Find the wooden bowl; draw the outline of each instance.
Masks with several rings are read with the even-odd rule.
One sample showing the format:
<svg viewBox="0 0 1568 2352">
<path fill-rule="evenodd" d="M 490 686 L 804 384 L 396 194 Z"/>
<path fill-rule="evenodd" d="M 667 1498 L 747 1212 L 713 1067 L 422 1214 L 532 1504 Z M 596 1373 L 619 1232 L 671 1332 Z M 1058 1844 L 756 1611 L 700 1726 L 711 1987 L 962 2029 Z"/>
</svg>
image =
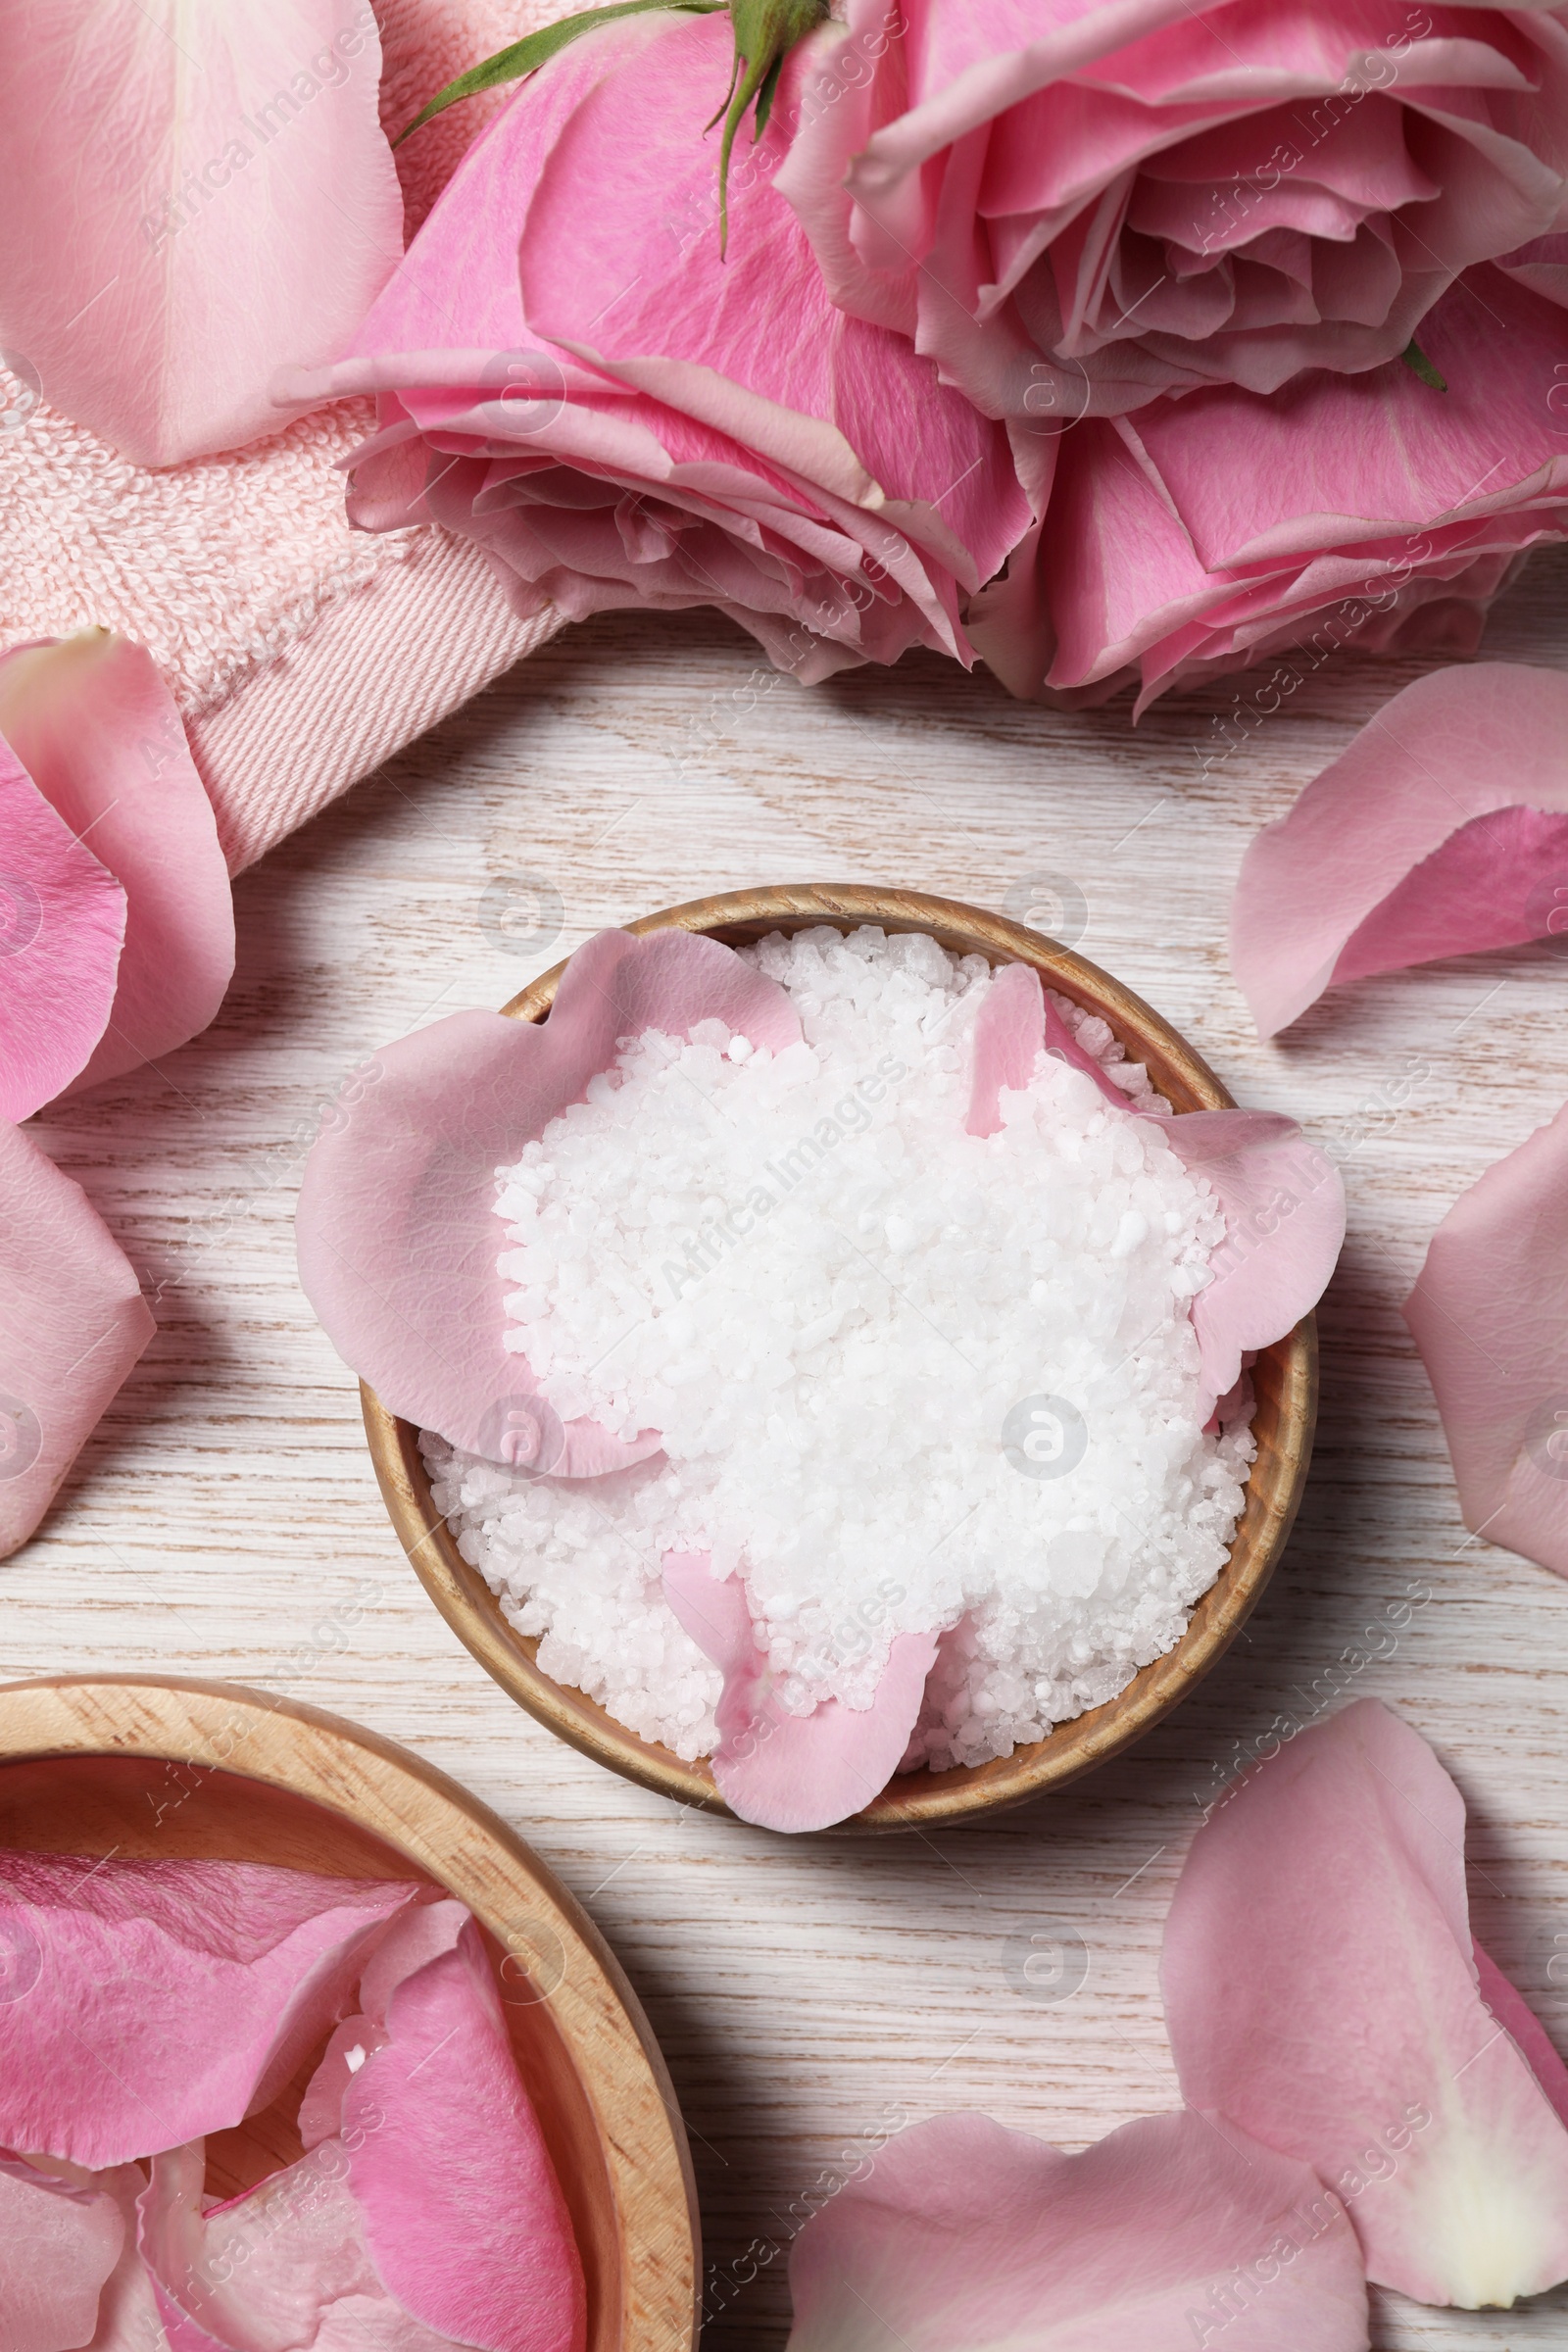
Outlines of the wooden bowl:
<svg viewBox="0 0 1568 2352">
<path fill-rule="evenodd" d="M 636 1998 L 592 1922 L 520 1838 L 453 1781 L 397 1744 L 317 1709 L 235 1685 L 129 1676 L 55 1677 L 0 1686 L 0 1851 L 249 1860 L 366 1880 L 422 1877 L 468 1905 L 491 1944 L 516 2057 L 569 2207 L 587 2279 L 589 2352 L 690 2352 L 696 2341 L 700 2263 L 695 2192 L 684 2132 L 666 2071 Z M 208 2140 L 208 2189 L 229 2196 L 303 2154 L 293 2117 L 317 2051 L 271 2108 Z"/>
<path fill-rule="evenodd" d="M 886 1829 L 956 1822 L 1006 1808 L 1065 1785 L 1124 1749 L 1167 1714 L 1223 1654 L 1250 1613 L 1284 1546 L 1305 1481 L 1316 1410 L 1317 1359 L 1314 1320 L 1309 1316 L 1254 1364 L 1256 1457 L 1229 1559 L 1173 1649 L 1140 1671 L 1117 1697 L 1056 1728 L 1049 1737 L 983 1765 L 900 1775 L 848 1827 Z M 1087 959 L 998 914 L 923 894 L 847 885 L 787 885 L 729 893 L 660 911 L 625 926 L 637 935 L 676 926 L 738 945 L 825 922 L 847 932 L 863 923 L 931 934 L 949 951 L 1033 965 L 1044 981 L 1102 1017 L 1177 1111 L 1232 1106 L 1232 1099 L 1203 1060 L 1142 1000 Z M 661 1744 L 643 1741 L 583 1693 L 554 1683 L 535 1664 L 537 1642 L 514 1632 L 480 1573 L 466 1562 L 436 1509 L 413 1425 L 390 1414 L 362 1383 L 363 1415 L 381 1491 L 402 1545 L 436 1605 L 475 1657 L 533 1717 L 584 1753 L 660 1793 L 728 1815 L 706 1763 L 685 1763 Z M 503 1008 L 511 1016 L 539 1021 L 547 1014 L 564 966 L 557 964 Z"/>
</svg>

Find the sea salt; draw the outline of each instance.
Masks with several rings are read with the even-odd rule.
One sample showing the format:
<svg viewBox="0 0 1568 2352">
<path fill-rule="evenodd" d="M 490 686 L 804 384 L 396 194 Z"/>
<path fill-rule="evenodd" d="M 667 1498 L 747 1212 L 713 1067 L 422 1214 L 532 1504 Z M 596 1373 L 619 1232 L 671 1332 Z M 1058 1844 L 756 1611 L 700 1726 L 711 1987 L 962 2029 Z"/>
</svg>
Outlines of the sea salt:
<svg viewBox="0 0 1568 2352">
<path fill-rule="evenodd" d="M 1129 1100 L 1123 1114 L 1078 1069 L 1044 1055 L 1027 1090 L 1002 1096 L 1003 1129 L 984 1140 L 966 1134 L 974 1021 L 994 977 L 981 957 L 956 958 L 928 937 L 866 929 L 775 936 L 742 953 L 791 996 L 805 1042 L 772 1054 L 708 1021 L 686 1042 L 646 1033 L 499 1176 L 509 1337 L 563 1420 L 586 1414 L 623 1438 L 657 1428 L 664 1453 L 593 1482 L 535 1478 L 422 1440 L 439 1509 L 553 1679 L 584 1690 L 635 1732 L 689 1758 L 711 1751 L 720 1676 L 676 1622 L 659 1584 L 666 1552 L 709 1551 L 716 1574 L 740 1574 L 784 1704 L 803 1712 L 829 1695 L 868 1704 L 897 1632 L 941 1630 L 945 1637 L 906 1763 L 978 1764 L 1108 1698 L 1176 1641 L 1227 1556 L 1253 1449 L 1246 1418 L 1209 1429 L 1190 1308 L 1223 1226 L 1213 1198 L 1170 1151 L 1146 1070 L 1125 1060 L 1107 1027 L 1058 997 L 1057 1007 Z"/>
</svg>

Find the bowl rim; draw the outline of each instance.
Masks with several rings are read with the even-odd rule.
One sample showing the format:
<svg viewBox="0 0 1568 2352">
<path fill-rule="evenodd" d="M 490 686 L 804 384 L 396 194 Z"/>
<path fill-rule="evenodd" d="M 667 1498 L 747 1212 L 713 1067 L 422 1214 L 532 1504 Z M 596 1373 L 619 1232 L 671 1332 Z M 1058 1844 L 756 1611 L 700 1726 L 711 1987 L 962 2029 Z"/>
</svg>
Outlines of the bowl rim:
<svg viewBox="0 0 1568 2352">
<path fill-rule="evenodd" d="M 506 1951 L 551 1970 L 548 1999 L 596 2129 L 615 2220 L 618 2299 L 594 2335 L 628 2352 L 695 2352 L 702 2278 L 699 2206 L 687 2135 L 666 2065 L 637 1995 L 598 1927 L 545 1863 L 500 1816 L 438 1767 L 380 1734 L 312 1704 L 233 1683 L 171 1676 L 108 1672 L 53 1675 L 0 1683 L 0 1768 L 72 1759 L 136 1759 L 262 1784 L 338 1815 L 459 1898 Z M 529 1909 L 517 1917 L 518 1881 Z"/>
<path fill-rule="evenodd" d="M 1253 1379 L 1277 1387 L 1280 1442 L 1252 1465 L 1243 1521 L 1216 1582 L 1198 1602 L 1178 1643 L 1139 1672 L 1116 1697 L 1056 1727 L 1047 1739 L 984 1765 L 898 1776 L 866 1808 L 818 1836 L 948 1825 L 1009 1808 L 1067 1785 L 1124 1750 L 1160 1721 L 1221 1658 L 1250 1615 L 1283 1551 L 1304 1489 L 1317 1412 L 1318 1365 L 1315 1318 L 1309 1313 L 1285 1338 L 1258 1353 Z M 1102 1015 L 1177 1109 L 1232 1108 L 1235 1101 L 1203 1058 L 1143 999 L 1091 960 L 1002 914 L 926 893 L 858 884 L 787 884 L 731 891 L 666 907 L 618 927 L 637 937 L 672 927 L 739 941 L 826 922 L 844 931 L 865 924 L 928 933 L 950 950 L 1027 963 L 1049 984 Z M 512 1629 L 480 1572 L 464 1560 L 434 1502 L 414 1425 L 392 1414 L 362 1381 L 362 1412 L 377 1481 L 400 1546 L 442 1616 L 481 1665 L 537 1721 L 584 1754 L 662 1796 L 735 1821 L 704 1761 L 688 1765 L 661 1744 L 643 1740 L 582 1693 L 544 1677 L 533 1660 L 537 1642 Z M 501 1007 L 507 1016 L 540 1021 L 547 1014 L 566 964 L 564 958 Z"/>
</svg>

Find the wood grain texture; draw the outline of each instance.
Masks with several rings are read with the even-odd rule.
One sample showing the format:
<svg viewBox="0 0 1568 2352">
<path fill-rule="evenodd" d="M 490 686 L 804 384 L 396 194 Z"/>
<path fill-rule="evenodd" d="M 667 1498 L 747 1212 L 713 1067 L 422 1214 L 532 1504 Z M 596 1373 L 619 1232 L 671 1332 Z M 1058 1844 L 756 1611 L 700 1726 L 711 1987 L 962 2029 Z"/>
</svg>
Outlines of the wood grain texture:
<svg viewBox="0 0 1568 2352">
<path fill-rule="evenodd" d="M 1568 2050 L 1568 1588 L 1544 1570 L 1466 1536 L 1430 1390 L 1397 1309 L 1446 1206 L 1568 1097 L 1568 972 L 1547 949 L 1471 957 L 1333 992 L 1278 1044 L 1259 1046 L 1227 966 L 1226 910 L 1243 850 L 1420 663 L 1333 658 L 1226 762 L 1200 768 L 1215 715 L 1252 683 L 1157 703 L 1133 729 L 1126 702 L 1072 715 L 1032 708 L 927 656 L 800 691 L 718 618 L 614 616 L 569 631 L 239 880 L 236 987 L 214 1029 L 164 1064 L 52 1111 L 36 1130 L 129 1249 L 162 1328 L 31 1544 L 0 1570 L 0 1673 L 93 1669 L 228 1676 L 340 1710 L 438 1763 L 516 1828 L 605 1930 L 653 2022 L 692 2134 L 710 2270 L 707 2352 L 778 2352 L 787 2332 L 786 2253 L 803 2216 L 903 2119 L 969 2105 L 1071 2147 L 1176 2098 L 1155 1979 L 1163 1915 L 1200 1809 L 1284 1714 L 1302 1722 L 1340 1695 L 1382 1695 L 1432 1740 L 1469 1801 L 1476 1928 Z M 322 1107 L 375 1047 L 458 1005 L 496 1006 L 599 926 L 711 892 L 813 872 L 1028 910 L 1038 875 L 1069 877 L 1088 906 L 1081 948 L 1188 1036 L 1239 1101 L 1291 1112 L 1342 1159 L 1350 1200 L 1350 1242 L 1318 1317 L 1323 1387 L 1312 1473 L 1286 1557 L 1235 1647 L 1192 1697 L 1138 1746 L 1067 1791 L 980 1826 L 794 1843 L 670 1803 L 580 1757 L 530 1720 L 461 1646 L 401 1556 L 375 1488 L 353 1379 L 316 1327 L 295 1277 L 289 1222 L 303 1154 Z M 1564 2340 L 1568 2294 L 1512 2315 L 1441 2313 L 1379 2297 L 1378 2352 L 1544 2352 Z M 1568 556 L 1539 556 L 1494 615 L 1488 652 L 1568 667 Z M 497 897 L 533 906 L 561 897 L 560 938 L 528 914 L 498 930 Z"/>
<path fill-rule="evenodd" d="M 1115 1698 L 1056 1727 L 1048 1737 L 977 1767 L 900 1774 L 861 1811 L 832 1833 L 952 1825 L 1000 1812 L 1065 1786 L 1129 1747 L 1185 1697 L 1227 1650 L 1258 1600 L 1289 1534 L 1304 1488 L 1316 1412 L 1318 1348 L 1312 1317 L 1259 1355 L 1253 1367 L 1255 1459 L 1229 1557 L 1175 1646 L 1141 1670 Z M 1052 986 L 1105 1021 L 1177 1113 L 1235 1106 L 1202 1058 L 1141 999 L 1089 960 L 1014 921 L 934 895 L 851 885 L 787 884 L 723 893 L 637 917 L 625 927 L 639 935 L 675 927 L 739 945 L 826 923 L 846 932 L 861 924 L 929 934 L 952 954 L 1026 963 Z M 537 1668 L 538 1640 L 518 1635 L 481 1575 L 465 1560 L 434 1499 L 414 1425 L 395 1416 L 361 1384 L 367 1433 L 381 1491 L 404 1553 L 447 1621 L 472 1653 L 538 1721 L 584 1753 L 660 1794 L 733 1819 L 706 1761 L 685 1764 L 668 1747 L 637 1738 L 583 1692 L 559 1686 Z M 565 966 L 562 961 L 502 1008 L 515 1018 L 546 1019 Z"/>
<path fill-rule="evenodd" d="M 175 1679 L 64 1676 L 0 1687 L 0 1851 L 242 1860 L 359 1879 L 424 1878 L 467 1905 L 487 1936 L 514 2053 L 569 2209 L 588 2285 L 588 2352 L 689 2352 L 696 2339 L 698 2255 L 690 2161 L 666 2073 L 636 2000 L 594 1924 L 515 1834 L 448 1777 L 392 1742 L 306 1704 L 239 1687 Z M 270 2108 L 208 2141 L 208 2191 L 230 2196 L 304 2153 L 294 2123 L 299 2098 L 321 2054 L 317 2048 Z"/>
</svg>

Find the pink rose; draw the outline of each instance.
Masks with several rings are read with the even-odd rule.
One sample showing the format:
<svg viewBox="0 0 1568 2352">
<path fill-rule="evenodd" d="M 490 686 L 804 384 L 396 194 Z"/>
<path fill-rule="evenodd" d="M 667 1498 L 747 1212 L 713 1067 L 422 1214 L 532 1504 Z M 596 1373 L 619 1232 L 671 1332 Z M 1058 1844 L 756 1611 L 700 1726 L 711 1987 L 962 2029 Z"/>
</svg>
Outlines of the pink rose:
<svg viewBox="0 0 1568 2352">
<path fill-rule="evenodd" d="M 753 632 L 776 663 L 806 679 L 922 644 L 973 661 L 959 618 L 962 602 L 996 571 L 1031 518 L 1003 429 L 980 416 L 905 339 L 834 309 L 796 216 L 769 185 L 788 145 L 778 118 L 758 146 L 740 145 L 730 176 L 727 260 L 719 254 L 715 143 L 703 132 L 730 78 L 733 44 L 729 18 L 651 14 L 584 35 L 530 79 L 468 154 L 356 339 L 356 356 L 299 387 L 312 396 L 375 388 L 383 430 L 359 456 L 349 505 L 354 519 L 378 530 L 433 518 L 480 542 L 524 614 L 552 601 L 575 619 L 608 608 L 716 606 Z M 804 59 L 786 65 L 783 112 L 794 111 Z"/>
<path fill-rule="evenodd" d="M 1046 521 L 969 613 L 972 642 L 1013 692 L 1097 701 L 1134 675 L 1142 678 L 1141 705 L 1175 682 L 1208 670 L 1238 669 L 1301 647 L 1214 729 L 1213 756 L 1222 758 L 1298 689 L 1304 674 L 1342 650 L 1475 652 L 1486 607 L 1529 546 L 1568 537 L 1568 238 L 1553 239 L 1514 267 L 1472 270 L 1433 309 L 1422 341 L 1449 385 L 1442 394 L 1396 361 L 1355 377 L 1316 371 L 1269 399 L 1229 386 L 1150 404 L 1135 416 L 1088 420 L 1059 436 L 1059 463 Z"/>
<path fill-rule="evenodd" d="M 1306 368 L 1359 373 L 1399 356 L 1458 273 L 1553 228 L 1564 201 L 1568 152 L 1568 30 L 1561 11 L 1412 5 L 1412 0 L 1241 0 L 1203 9 L 1168 0 L 850 0 L 848 24 L 818 49 L 790 161 L 779 181 L 812 237 L 835 300 L 857 316 L 905 330 L 989 415 L 1055 423 L 1133 411 L 1157 395 L 1227 383 L 1270 393 Z"/>
</svg>

